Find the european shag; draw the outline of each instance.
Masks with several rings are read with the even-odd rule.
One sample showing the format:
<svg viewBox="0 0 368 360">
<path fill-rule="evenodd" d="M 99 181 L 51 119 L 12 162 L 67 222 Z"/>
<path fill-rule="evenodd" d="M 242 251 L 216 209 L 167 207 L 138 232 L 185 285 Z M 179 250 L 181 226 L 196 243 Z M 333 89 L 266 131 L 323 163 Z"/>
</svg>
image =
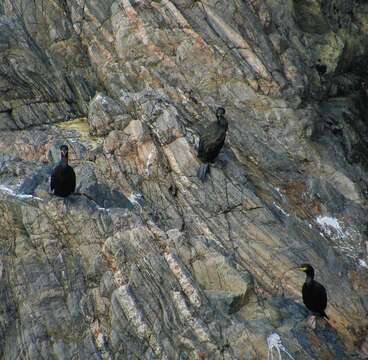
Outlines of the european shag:
<svg viewBox="0 0 368 360">
<path fill-rule="evenodd" d="M 323 64 L 316 64 L 315 67 L 320 76 L 324 75 L 325 74 L 327 70 L 327 66 Z"/>
<path fill-rule="evenodd" d="M 218 107 L 216 113 L 217 121 L 213 123 L 201 134 L 198 149 L 198 157 L 203 163 L 198 170 L 197 175 L 200 180 L 204 182 L 209 171 L 209 163 L 213 163 L 223 146 L 225 141 L 226 133 L 228 129 L 228 123 L 225 117 L 224 118 L 225 110 L 223 107 Z"/>
<path fill-rule="evenodd" d="M 312 266 L 308 264 L 302 264 L 298 269 L 306 273 L 306 279 L 303 285 L 302 289 L 302 293 L 303 301 L 306 307 L 315 314 L 319 315 L 324 318 L 329 319 L 325 312 L 327 304 L 327 295 L 325 287 L 318 282 L 314 280 L 314 270 Z"/>
<path fill-rule="evenodd" d="M 59 163 L 53 170 L 50 183 L 51 189 L 55 195 L 63 197 L 67 197 L 75 191 L 76 183 L 76 176 L 74 171 L 72 167 L 68 163 L 68 148 L 65 144 L 60 147 L 61 159 Z"/>
</svg>

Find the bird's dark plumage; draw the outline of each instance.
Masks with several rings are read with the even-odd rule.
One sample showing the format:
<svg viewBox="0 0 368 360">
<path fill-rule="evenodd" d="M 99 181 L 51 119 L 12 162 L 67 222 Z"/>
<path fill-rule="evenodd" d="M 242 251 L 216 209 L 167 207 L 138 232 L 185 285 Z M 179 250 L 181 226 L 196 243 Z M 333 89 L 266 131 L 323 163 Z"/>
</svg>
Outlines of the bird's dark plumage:
<svg viewBox="0 0 368 360">
<path fill-rule="evenodd" d="M 298 269 L 306 273 L 306 279 L 303 285 L 302 290 L 303 301 L 305 305 L 308 309 L 314 313 L 326 318 L 329 319 L 325 312 L 327 304 L 327 295 L 326 290 L 324 286 L 318 282 L 314 280 L 314 270 L 312 266 L 308 264 L 302 264 Z"/>
<path fill-rule="evenodd" d="M 50 185 L 51 189 L 55 195 L 63 197 L 67 197 L 75 191 L 76 183 L 76 178 L 75 173 L 72 167 L 68 163 L 68 148 L 65 144 L 60 147 L 61 159 L 59 163 L 53 170 L 51 176 Z"/>
<path fill-rule="evenodd" d="M 198 149 L 198 157 L 203 163 L 198 170 L 197 175 L 200 180 L 204 181 L 209 170 L 209 163 L 211 163 L 215 160 L 222 148 L 224 144 L 228 127 L 228 122 L 224 116 L 225 112 L 225 108 L 220 107 L 216 110 L 217 122 L 213 123 L 201 134 Z"/>
</svg>

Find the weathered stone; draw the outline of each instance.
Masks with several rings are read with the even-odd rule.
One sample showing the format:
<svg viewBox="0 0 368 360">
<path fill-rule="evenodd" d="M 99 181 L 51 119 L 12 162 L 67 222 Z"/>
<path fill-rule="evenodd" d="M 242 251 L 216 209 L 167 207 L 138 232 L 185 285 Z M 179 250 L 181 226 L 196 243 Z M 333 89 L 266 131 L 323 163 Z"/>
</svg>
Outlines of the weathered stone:
<svg viewBox="0 0 368 360">
<path fill-rule="evenodd" d="M 115 129 L 119 129 L 123 130 L 130 121 L 131 119 L 131 115 L 125 111 L 121 104 L 104 94 L 98 93 L 91 101 L 89 106 L 88 119 L 89 122 L 91 135 L 107 135 L 111 130 Z"/>
<path fill-rule="evenodd" d="M 368 261 L 367 202 L 368 198 L 367 57 L 368 6 L 364 1 L 320 0 L 191 1 L 172 0 L 152 1 L 56 1 L 0 0 L 0 358 L 8 359 L 261 359 L 276 357 L 300 359 L 363 359 L 367 357 Z M 216 107 L 225 106 L 229 127 L 226 143 L 205 184 L 196 179 L 198 135 L 215 119 Z M 308 312 L 301 302 L 301 287 L 305 278 L 294 269 L 300 262 L 310 262 L 316 269 L 316 278 L 327 287 L 329 323 L 319 319 L 315 331 L 307 327 Z M 70 161 L 77 175 L 77 194 L 63 200 L 49 195 L 49 177 L 63 143 L 69 144 Z"/>
</svg>

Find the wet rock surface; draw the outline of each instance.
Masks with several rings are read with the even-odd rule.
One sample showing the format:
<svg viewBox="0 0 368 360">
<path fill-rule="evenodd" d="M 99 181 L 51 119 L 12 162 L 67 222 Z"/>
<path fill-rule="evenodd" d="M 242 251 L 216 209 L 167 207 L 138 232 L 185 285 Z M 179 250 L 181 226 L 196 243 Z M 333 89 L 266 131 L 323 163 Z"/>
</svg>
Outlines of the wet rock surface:
<svg viewBox="0 0 368 360">
<path fill-rule="evenodd" d="M 56 1 L 0 0 L 0 358 L 11 359 L 264 359 L 268 357 L 288 359 L 366 359 L 368 355 L 368 253 L 367 206 L 368 192 L 367 59 L 368 5 L 363 1 L 190 1 L 170 0 L 152 1 Z M 196 179 L 198 135 L 214 120 L 217 106 L 225 106 L 229 129 L 225 145 L 205 184 Z M 308 311 L 301 302 L 301 287 L 305 277 L 294 268 L 305 261 L 314 265 L 317 279 L 327 287 L 329 302 L 326 311 L 331 321 L 318 320 L 314 330 L 307 326 Z M 70 162 L 76 173 L 78 194 L 62 200 L 49 194 L 49 176 L 58 158 L 58 147 L 65 142 L 69 147 Z"/>
</svg>

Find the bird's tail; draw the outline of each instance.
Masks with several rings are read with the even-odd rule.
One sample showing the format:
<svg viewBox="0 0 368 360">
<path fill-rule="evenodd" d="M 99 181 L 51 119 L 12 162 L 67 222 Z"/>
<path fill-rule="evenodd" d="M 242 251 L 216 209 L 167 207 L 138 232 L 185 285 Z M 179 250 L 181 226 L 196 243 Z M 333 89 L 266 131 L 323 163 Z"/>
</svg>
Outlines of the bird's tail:
<svg viewBox="0 0 368 360">
<path fill-rule="evenodd" d="M 83 192 L 74 192 L 73 195 L 84 196 L 88 199 L 92 201 L 97 204 L 98 204 L 97 201 L 87 194 Z"/>
<path fill-rule="evenodd" d="M 203 164 L 201 164 L 197 172 L 197 177 L 203 182 L 205 182 L 207 175 L 209 172 L 209 164 L 207 163 Z"/>
<path fill-rule="evenodd" d="M 329 320 L 329 318 L 325 312 L 326 311 L 322 310 L 321 313 L 322 316 L 328 320 Z"/>
</svg>

